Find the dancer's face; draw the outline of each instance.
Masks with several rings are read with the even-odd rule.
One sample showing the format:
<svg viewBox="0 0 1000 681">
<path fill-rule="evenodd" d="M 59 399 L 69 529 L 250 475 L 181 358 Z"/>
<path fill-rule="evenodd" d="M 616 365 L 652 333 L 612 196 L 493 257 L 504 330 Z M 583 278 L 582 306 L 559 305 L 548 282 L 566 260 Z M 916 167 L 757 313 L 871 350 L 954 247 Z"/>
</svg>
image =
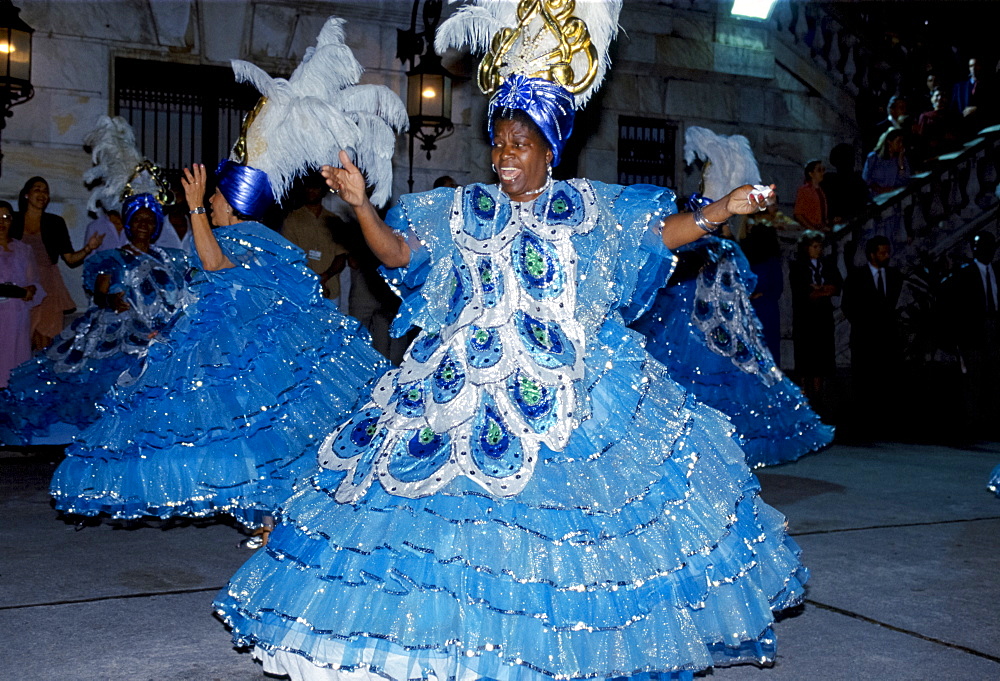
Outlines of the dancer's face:
<svg viewBox="0 0 1000 681">
<path fill-rule="evenodd" d="M 153 211 L 148 208 L 142 208 L 133 215 L 130 221 L 130 241 L 136 244 L 148 244 L 156 228 L 156 217 Z"/>
<path fill-rule="evenodd" d="M 546 142 L 531 128 L 517 120 L 499 119 L 495 126 L 491 158 L 497 172 L 502 190 L 514 201 L 527 201 L 535 198 L 538 192 L 528 193 L 540 188 L 546 183 L 548 175 L 547 169 L 552 160 L 553 155 Z"/>
<path fill-rule="evenodd" d="M 232 214 L 232 208 L 228 202 L 217 188 L 209 201 L 211 212 L 211 223 L 216 226 L 227 226 L 231 224 Z"/>
</svg>

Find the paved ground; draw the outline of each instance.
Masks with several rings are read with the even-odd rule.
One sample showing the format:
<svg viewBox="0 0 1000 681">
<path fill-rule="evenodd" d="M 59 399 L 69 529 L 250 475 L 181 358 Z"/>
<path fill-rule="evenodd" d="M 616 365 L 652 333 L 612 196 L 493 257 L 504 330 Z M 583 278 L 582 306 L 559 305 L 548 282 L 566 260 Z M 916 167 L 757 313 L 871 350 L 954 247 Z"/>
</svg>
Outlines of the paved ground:
<svg viewBox="0 0 1000 681">
<path fill-rule="evenodd" d="M 796 463 L 760 472 L 765 498 L 786 514 L 812 574 L 805 608 L 776 625 L 780 652 L 775 666 L 766 669 L 744 666 L 716 670 L 705 675 L 712 681 L 893 680 L 939 679 L 980 681 L 1000 679 L 1000 500 L 984 490 L 988 474 L 1000 460 L 1000 442 L 965 448 L 890 443 L 861 446 L 839 446 Z M 1 678 L 17 681 L 174 681 L 233 681 L 265 678 L 248 654 L 231 649 L 227 632 L 210 611 L 212 597 L 248 554 L 236 545 L 242 536 L 230 526 L 212 523 L 118 529 L 106 524 L 79 530 L 59 520 L 48 504 L 47 483 L 60 453 L 50 450 L 25 455 L 0 452 L 0 506 L 2 510 L 0 580 Z"/>
</svg>

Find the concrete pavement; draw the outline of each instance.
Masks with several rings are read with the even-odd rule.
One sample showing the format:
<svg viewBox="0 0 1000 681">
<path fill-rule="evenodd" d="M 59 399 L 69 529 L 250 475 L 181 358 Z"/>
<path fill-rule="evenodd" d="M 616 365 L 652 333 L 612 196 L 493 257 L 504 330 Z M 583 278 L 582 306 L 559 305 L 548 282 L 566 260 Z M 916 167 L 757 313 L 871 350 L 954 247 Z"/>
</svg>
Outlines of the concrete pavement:
<svg viewBox="0 0 1000 681">
<path fill-rule="evenodd" d="M 1000 442 L 959 449 L 933 445 L 881 443 L 835 447 L 795 463 L 759 471 L 765 499 L 786 514 L 812 574 L 804 609 L 778 623 L 779 657 L 771 668 L 744 666 L 712 670 L 704 676 L 712 681 L 895 680 L 947 679 L 961 681 L 1000 680 L 1000 500 L 984 489 L 989 472 L 1000 460 Z M 49 504 L 46 485 L 61 454 L 52 449 L 27 453 L 0 452 L 0 506 L 2 510 L 0 578 L 0 630 L 5 634 L 0 661 L 0 678 L 21 681 L 237 681 L 266 678 L 248 654 L 231 648 L 228 633 L 211 612 L 212 597 L 248 555 L 235 528 L 217 522 L 183 523 L 164 530 L 152 525 L 120 530 L 107 523 L 78 529 L 59 520 Z"/>
</svg>

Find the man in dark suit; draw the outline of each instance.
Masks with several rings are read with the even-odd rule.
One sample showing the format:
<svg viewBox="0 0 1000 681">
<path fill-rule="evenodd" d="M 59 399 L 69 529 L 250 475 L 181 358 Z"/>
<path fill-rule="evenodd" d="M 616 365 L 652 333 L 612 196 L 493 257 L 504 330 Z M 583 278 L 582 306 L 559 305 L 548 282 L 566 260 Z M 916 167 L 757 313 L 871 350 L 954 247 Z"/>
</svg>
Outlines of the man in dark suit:
<svg viewBox="0 0 1000 681">
<path fill-rule="evenodd" d="M 993 123 L 996 91 L 993 83 L 985 79 L 979 60 L 973 56 L 968 63 L 969 77 L 956 83 L 953 88 L 951 105 L 954 111 L 959 114 L 965 123 L 964 127 L 967 137 L 972 137 L 981 129 Z"/>
<path fill-rule="evenodd" d="M 886 108 L 887 117 L 876 124 L 872 129 L 871 133 L 866 141 L 866 149 L 870 150 L 875 146 L 882 135 L 890 129 L 903 129 L 907 136 L 909 135 L 909 128 L 906 124 L 908 108 L 908 102 L 902 95 L 893 95 L 888 101 Z"/>
<path fill-rule="evenodd" d="M 1000 410 L 1000 322 L 998 290 L 1000 269 L 993 261 L 996 250 L 996 241 L 990 233 L 982 232 L 975 235 L 972 240 L 973 260 L 956 268 L 945 283 L 945 306 L 948 322 L 947 327 L 952 334 L 961 364 L 965 402 L 965 412 L 974 435 L 989 437 L 996 434 L 996 423 Z"/>
<path fill-rule="evenodd" d="M 885 237 L 875 236 L 867 242 L 865 249 L 867 264 L 851 272 L 845 280 L 841 306 L 851 326 L 850 341 L 857 424 L 860 430 L 870 432 L 878 423 L 895 424 L 898 416 L 898 388 L 903 355 L 903 342 L 897 307 L 902 287 L 902 276 L 898 270 L 888 266 L 891 255 L 890 241 Z"/>
</svg>

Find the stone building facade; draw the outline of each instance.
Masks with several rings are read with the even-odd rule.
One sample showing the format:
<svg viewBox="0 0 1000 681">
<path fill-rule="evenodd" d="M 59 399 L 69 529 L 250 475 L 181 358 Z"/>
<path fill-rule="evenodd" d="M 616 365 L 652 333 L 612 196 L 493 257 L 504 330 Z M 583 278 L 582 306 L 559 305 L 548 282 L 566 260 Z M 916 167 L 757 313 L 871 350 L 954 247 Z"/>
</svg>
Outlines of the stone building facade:
<svg viewBox="0 0 1000 681">
<path fill-rule="evenodd" d="M 63 215 L 78 246 L 89 218 L 86 212 L 87 190 L 81 178 L 92 163 L 82 141 L 100 115 L 117 113 L 116 86 L 121 58 L 225 68 L 231 59 L 248 59 L 274 74 L 289 74 L 330 14 L 347 19 L 348 42 L 366 71 L 362 82 L 385 84 L 405 98 L 405 69 L 396 56 L 396 30 L 409 28 L 412 3 L 408 0 L 18 0 L 22 18 L 34 28 L 32 79 L 35 98 L 15 108 L 2 137 L 4 159 L 0 195 L 16 200 L 17 190 L 30 175 L 41 175 L 51 183 L 51 211 Z M 793 201 L 805 159 L 826 155 L 835 143 L 856 139 L 852 99 L 804 55 L 781 40 L 772 23 L 737 20 L 728 16 L 728 4 L 707 0 L 626 0 L 620 22 L 622 30 L 611 54 L 615 64 L 601 93 L 581 116 L 565 169 L 578 175 L 611 182 L 642 177 L 623 170 L 622 152 L 628 121 L 656 135 L 665 169 L 660 175 L 686 193 L 697 189 L 698 173 L 684 170 L 682 152 L 684 128 L 698 124 L 722 133 L 747 135 L 758 157 L 765 180 L 778 184 L 783 202 Z M 475 60 L 449 53 L 444 65 L 461 77 L 455 82 L 453 111 L 456 133 L 440 142 L 430 161 L 417 149 L 413 170 L 415 190 L 427 189 L 438 175 L 452 174 L 460 183 L 490 178 L 484 126 L 485 102 L 474 85 Z M 407 137 L 396 144 L 394 194 L 407 191 Z M 66 271 L 67 282 L 82 304 L 77 273 Z"/>
</svg>

